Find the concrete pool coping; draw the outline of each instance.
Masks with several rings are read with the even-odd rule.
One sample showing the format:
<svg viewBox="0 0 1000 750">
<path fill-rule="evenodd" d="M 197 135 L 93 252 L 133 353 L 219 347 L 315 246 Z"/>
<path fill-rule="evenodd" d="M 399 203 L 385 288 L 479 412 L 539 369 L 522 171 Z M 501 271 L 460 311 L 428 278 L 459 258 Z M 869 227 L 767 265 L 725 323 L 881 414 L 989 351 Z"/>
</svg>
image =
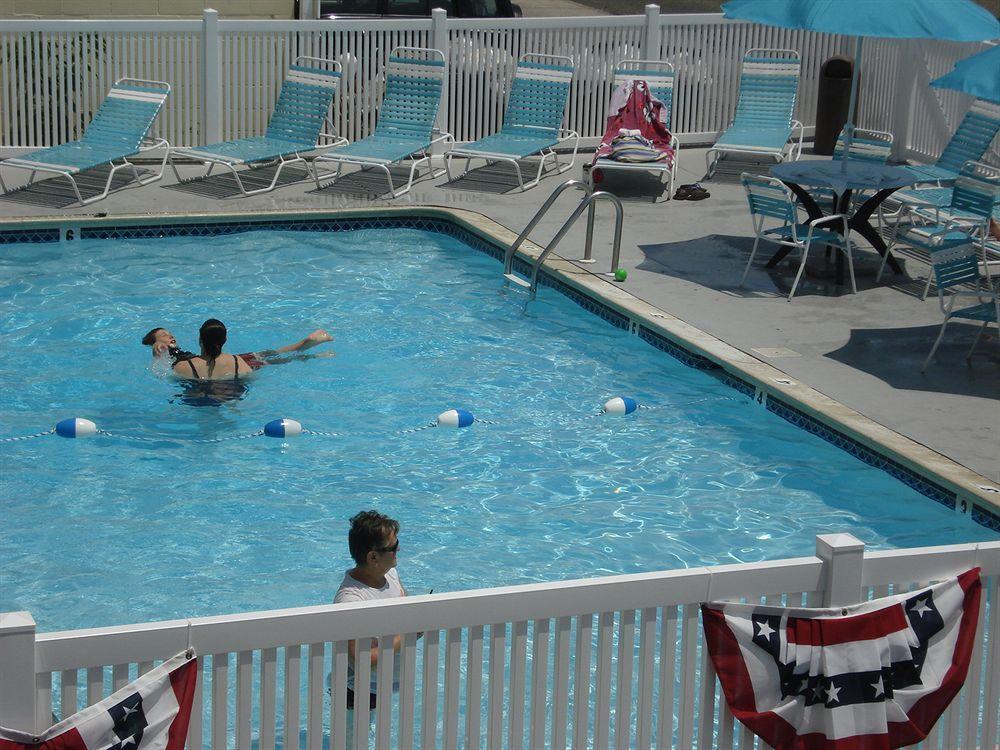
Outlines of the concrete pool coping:
<svg viewBox="0 0 1000 750">
<path fill-rule="evenodd" d="M 629 333 L 636 334 L 640 325 L 683 349 L 710 362 L 754 389 L 757 400 L 766 405 L 773 399 L 790 406 L 844 436 L 954 494 L 956 513 L 974 513 L 976 503 L 980 514 L 1000 515 L 1000 489 L 995 482 L 933 449 L 882 424 L 793 377 L 782 370 L 694 326 L 635 295 L 600 275 L 552 252 L 543 267 L 548 276 L 625 316 L 630 322 Z M 113 216 L 61 216 L 0 218 L 0 231 L 63 228 L 124 227 L 171 224 L 257 224 L 295 220 L 343 220 L 381 218 L 431 218 L 451 222 L 501 250 L 512 243 L 518 234 L 482 213 L 445 206 L 380 206 L 339 209 L 303 208 L 260 211 L 144 214 L 117 214 Z M 543 251 L 540 246 L 528 240 L 518 252 L 520 259 L 530 263 Z"/>
</svg>

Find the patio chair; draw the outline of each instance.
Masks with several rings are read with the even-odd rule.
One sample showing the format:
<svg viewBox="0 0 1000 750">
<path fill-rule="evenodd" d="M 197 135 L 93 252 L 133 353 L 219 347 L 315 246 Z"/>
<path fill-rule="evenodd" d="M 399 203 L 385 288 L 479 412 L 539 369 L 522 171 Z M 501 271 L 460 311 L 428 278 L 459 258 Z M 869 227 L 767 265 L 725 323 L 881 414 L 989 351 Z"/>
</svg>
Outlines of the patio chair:
<svg viewBox="0 0 1000 750">
<path fill-rule="evenodd" d="M 488 164 L 501 161 L 512 164 L 516 173 L 520 189 L 524 191 L 538 184 L 543 174 L 546 161 L 551 156 L 557 167 L 555 174 L 564 173 L 574 165 L 579 143 L 579 133 L 562 128 L 573 75 L 573 63 L 570 57 L 525 52 L 518 60 L 500 132 L 452 149 L 447 156 L 446 169 L 451 180 L 451 162 L 454 157 L 464 157 L 466 161 L 465 169 L 458 177 L 468 174 L 473 157 L 485 159 Z M 541 156 L 535 178 L 528 183 L 524 182 L 519 161 L 536 154 Z M 561 164 L 554 148 L 571 140 L 573 141 L 573 152 L 568 164 Z"/>
<path fill-rule="evenodd" d="M 949 322 L 954 319 L 974 321 L 982 323 L 966 356 L 967 363 L 971 360 L 974 350 L 987 326 L 1000 320 L 1000 295 L 992 285 L 988 264 L 984 275 L 980 273 L 974 238 L 965 234 L 964 241 L 955 237 L 956 232 L 941 235 L 939 245 L 931 250 L 931 260 L 937 287 L 940 307 L 944 317 L 941 328 L 932 348 L 920 370 L 924 373 L 932 360 L 942 340 Z M 977 303 L 964 307 L 956 308 L 956 304 L 960 299 L 975 299 Z M 973 289 L 955 289 L 960 285 L 971 285 Z M 949 294 L 945 295 L 945 290 L 950 290 Z"/>
<path fill-rule="evenodd" d="M 848 153 L 849 159 L 853 161 L 865 161 L 884 165 L 887 161 L 891 154 L 893 142 L 893 134 L 886 131 L 871 130 L 855 128 Z M 833 160 L 842 160 L 845 154 L 846 138 L 843 129 L 838 136 L 834 149 Z"/>
<path fill-rule="evenodd" d="M 785 184 L 774 178 L 743 173 L 741 182 L 746 192 L 755 235 L 754 245 L 740 281 L 742 287 L 762 239 L 801 252 L 800 264 L 788 296 L 790 302 L 802 277 L 810 249 L 815 245 L 835 247 L 846 254 L 851 284 L 852 294 L 857 292 L 853 266 L 852 250 L 848 226 L 848 217 L 843 214 L 833 214 L 804 223 L 798 223 L 795 196 Z M 828 229 L 823 226 L 840 224 L 840 232 Z M 764 227 L 771 220 L 776 220 L 778 224 L 769 228 Z"/>
<path fill-rule="evenodd" d="M 275 188 L 284 167 L 296 163 L 307 164 L 304 154 L 329 149 L 349 143 L 346 138 L 336 136 L 329 114 L 341 77 L 341 65 L 337 61 L 305 56 L 297 58 L 288 70 L 266 132 L 263 136 L 252 136 L 195 147 L 175 147 L 170 149 L 169 160 L 178 182 L 182 182 L 173 158 L 178 157 L 209 163 L 208 172 L 198 179 L 209 177 L 217 164 L 232 173 L 241 192 L 245 196 L 269 192 Z M 248 190 L 237 167 L 244 166 L 251 170 L 272 166 L 278 164 L 269 185 Z"/>
<path fill-rule="evenodd" d="M 623 60 L 615 66 L 613 82 L 615 88 L 632 80 L 641 80 L 645 81 L 652 96 L 663 103 L 666 116 L 665 125 L 669 131 L 672 127 L 673 101 L 675 74 L 673 63 L 665 61 L 643 60 Z M 667 175 L 668 181 L 667 193 L 668 199 L 673 193 L 680 147 L 677 137 L 671 130 L 671 147 L 673 151 L 673 160 L 669 164 L 660 162 L 644 163 L 632 163 L 603 158 L 596 160 L 591 170 L 613 170 L 618 169 L 660 172 Z"/>
<path fill-rule="evenodd" d="M 706 154 L 707 175 L 712 176 L 721 155 L 727 153 L 772 156 L 776 161 L 797 160 L 802 152 L 803 124 L 794 119 L 794 115 L 801 68 L 801 60 L 798 51 L 778 49 L 749 49 L 744 58 L 740 77 L 736 113 L 732 122 Z"/>
<path fill-rule="evenodd" d="M 902 167 L 913 174 L 920 183 L 932 183 L 942 186 L 954 182 L 965 162 L 981 160 L 1000 130 L 1000 104 L 977 99 L 963 119 L 938 159 L 933 165 L 919 165 Z"/>
<path fill-rule="evenodd" d="M 444 54 L 440 50 L 414 47 L 397 47 L 390 52 L 387 65 L 385 91 L 375 130 L 373 134 L 331 153 L 321 155 L 313 161 L 313 176 L 318 190 L 329 176 L 320 174 L 320 165 L 337 164 L 336 170 L 332 177 L 334 181 L 339 178 L 344 164 L 357 164 L 364 170 L 379 168 L 386 174 L 391 197 L 401 196 L 411 189 L 418 166 L 426 161 L 433 177 L 444 175 L 444 170 L 435 171 L 430 167 L 431 149 L 435 144 L 454 142 L 452 135 L 438 130 L 435 125 L 447 76 L 447 67 Z M 412 162 L 406 187 L 396 191 L 389 167 L 418 155 Z"/>
<path fill-rule="evenodd" d="M 944 247 L 964 243 L 970 237 L 977 239 L 983 254 L 983 260 L 987 262 L 986 243 L 991 216 L 1000 204 L 1000 168 L 977 162 L 969 161 L 962 169 L 954 185 L 950 202 L 947 207 L 905 205 L 897 222 L 889 246 L 890 251 L 895 244 L 902 244 L 931 253 Z M 920 299 L 926 299 L 933 276 L 929 275 Z M 884 268 L 887 251 L 876 275 L 876 282 L 880 279 Z"/>
<path fill-rule="evenodd" d="M 114 176 L 120 169 L 131 168 L 135 180 L 121 187 L 149 184 L 162 178 L 169 144 L 165 139 L 149 137 L 149 132 L 172 87 L 166 82 L 124 77 L 117 80 L 111 88 L 79 140 L 33 151 L 21 156 L 3 160 L 0 166 L 31 170 L 28 185 L 32 184 L 37 173 L 52 173 L 68 179 L 80 205 L 86 205 L 105 198 L 110 192 Z M 83 199 L 75 176 L 83 172 L 104 165 L 111 166 L 103 191 L 96 195 Z M 157 149 L 165 148 L 164 157 L 158 171 L 144 179 L 135 165 L 127 157 Z M 8 191 L 0 173 L 0 189 L 5 195 Z"/>
</svg>

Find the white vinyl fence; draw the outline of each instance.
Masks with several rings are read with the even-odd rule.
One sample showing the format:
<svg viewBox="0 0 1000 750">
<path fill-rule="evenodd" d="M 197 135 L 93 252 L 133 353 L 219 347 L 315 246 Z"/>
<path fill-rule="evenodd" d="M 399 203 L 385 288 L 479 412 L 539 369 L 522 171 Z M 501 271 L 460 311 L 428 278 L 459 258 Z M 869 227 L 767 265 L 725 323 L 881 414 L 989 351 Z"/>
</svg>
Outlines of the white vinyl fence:
<svg viewBox="0 0 1000 750">
<path fill-rule="evenodd" d="M 5 20 L 0 27 L 0 152 L 47 146 L 79 137 L 113 80 L 124 75 L 168 81 L 174 88 L 156 129 L 174 145 L 193 145 L 263 133 L 289 62 L 300 55 L 336 58 L 342 63 L 345 79 L 332 115 L 340 133 L 355 141 L 373 130 L 382 93 L 382 72 L 388 51 L 397 45 L 434 46 L 447 52 L 451 74 L 440 124 L 463 143 L 499 130 L 509 81 L 518 56 L 528 51 L 571 56 L 577 68 L 566 119 L 569 127 L 581 133 L 587 145 L 597 145 L 609 105 L 613 66 L 621 59 L 649 58 L 671 60 L 677 71 L 675 128 L 684 143 L 710 143 L 733 117 L 741 57 L 751 46 L 799 49 L 803 62 L 797 117 L 811 130 L 814 124 L 820 65 L 833 54 L 852 54 L 853 42 L 845 37 L 774 28 L 726 20 L 717 14 L 662 15 L 654 4 L 643 15 L 539 19 L 448 19 L 441 10 L 430 19 L 306 21 L 220 20 L 216 11 L 206 11 L 202 20 L 69 21 Z M 865 47 L 859 125 L 896 132 L 900 156 L 934 157 L 971 102 L 967 96 L 928 89 L 928 81 L 983 45 L 868 40 Z"/>
<path fill-rule="evenodd" d="M 356 747 L 410 748 L 617 748 L 750 748 L 762 745 L 735 721 L 726 707 L 705 650 L 698 603 L 711 600 L 736 600 L 791 605 L 837 606 L 913 589 L 977 566 L 983 568 L 984 596 L 968 682 L 920 748 L 996 748 L 1000 705 L 1000 542 L 869 553 L 851 535 L 818 536 L 815 557 L 441 594 L 361 604 L 333 605 L 54 633 L 37 633 L 28 612 L 0 616 L 0 724 L 33 732 L 101 698 L 155 664 L 192 645 L 203 661 L 187 745 L 190 750 L 250 750 L 346 748 L 351 733 Z M 377 707 L 372 717 L 362 700 L 349 727 L 346 710 L 347 641 L 358 638 L 361 651 L 374 641 L 379 647 Z M 369 683 L 367 661 L 358 662 L 357 684 Z M 399 662 L 399 690 L 392 690 L 394 660 Z M 394 654 L 392 640 L 402 633 L 402 648 Z"/>
</svg>

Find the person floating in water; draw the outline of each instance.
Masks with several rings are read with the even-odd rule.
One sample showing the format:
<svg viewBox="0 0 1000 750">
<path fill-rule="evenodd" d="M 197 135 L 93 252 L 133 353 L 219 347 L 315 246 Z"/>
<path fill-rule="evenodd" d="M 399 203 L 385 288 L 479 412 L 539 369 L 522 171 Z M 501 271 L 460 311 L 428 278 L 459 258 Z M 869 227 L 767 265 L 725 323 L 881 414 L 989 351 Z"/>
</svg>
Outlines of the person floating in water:
<svg viewBox="0 0 1000 750">
<path fill-rule="evenodd" d="M 281 360 L 280 355 L 298 353 L 333 340 L 332 336 L 323 329 L 318 329 L 300 341 L 283 347 L 235 355 L 245 367 L 226 358 L 218 361 L 222 370 L 216 370 L 215 366 L 218 355 L 212 356 L 218 346 L 218 354 L 226 340 L 227 333 L 224 324 L 214 318 L 203 323 L 199 333 L 202 351 L 201 356 L 179 348 L 176 339 L 168 329 L 161 327 L 153 328 L 142 338 L 142 344 L 151 347 L 153 359 L 166 359 L 176 375 L 189 379 L 204 379 L 198 373 L 203 370 L 207 373 L 209 369 L 209 360 L 206 355 L 211 356 L 211 373 L 208 379 L 227 378 L 234 375 L 241 377 L 240 373 L 248 374 L 266 365 L 287 362 L 287 358 Z M 178 371 L 177 366 L 181 363 L 196 360 L 194 368 L 186 367 Z M 206 351 L 206 331 L 210 350 Z"/>
</svg>

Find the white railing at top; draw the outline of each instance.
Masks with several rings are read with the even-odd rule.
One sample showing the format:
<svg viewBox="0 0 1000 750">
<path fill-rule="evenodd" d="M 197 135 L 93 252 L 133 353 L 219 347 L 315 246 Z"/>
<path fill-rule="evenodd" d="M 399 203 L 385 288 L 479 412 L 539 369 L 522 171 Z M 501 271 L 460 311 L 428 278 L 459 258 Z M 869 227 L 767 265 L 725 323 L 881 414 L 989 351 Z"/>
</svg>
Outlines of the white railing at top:
<svg viewBox="0 0 1000 750">
<path fill-rule="evenodd" d="M 832 55 L 852 52 L 853 44 L 845 37 L 767 27 L 725 20 L 719 14 L 661 15 L 657 6 L 648 6 L 644 16 L 537 19 L 447 19 L 442 12 L 429 19 L 370 21 L 224 21 L 212 10 L 198 20 L 88 21 L 5 20 L 0 30 L 0 150 L 43 147 L 79 137 L 114 79 L 126 75 L 170 81 L 173 89 L 156 129 L 173 144 L 188 145 L 258 134 L 264 131 L 289 62 L 299 55 L 331 57 L 343 63 L 343 85 L 333 115 L 339 131 L 353 140 L 372 132 L 382 94 L 382 72 L 387 52 L 396 45 L 435 46 L 448 51 L 450 78 L 440 124 L 463 143 L 494 132 L 500 128 L 507 89 L 518 56 L 526 51 L 572 56 L 577 67 L 567 113 L 567 125 L 581 133 L 587 145 L 595 145 L 604 128 L 615 62 L 627 58 L 666 59 L 674 63 L 677 73 L 675 128 L 684 143 L 711 143 L 734 113 L 741 57 L 751 46 L 799 49 L 803 64 L 796 117 L 809 128 L 814 125 L 819 72 L 822 62 Z M 902 156 L 935 157 L 969 104 L 969 97 L 928 88 L 927 82 L 982 45 L 868 39 L 861 73 L 860 126 L 897 132 L 897 151 Z"/>
<path fill-rule="evenodd" d="M 0 615 L 0 723 L 34 732 L 86 705 L 92 704 L 165 658 L 192 645 L 203 659 L 188 741 L 190 750 L 237 748 L 345 748 L 352 733 L 356 747 L 368 747 L 371 732 L 376 748 L 652 748 L 751 748 L 755 739 L 736 723 L 720 697 L 701 634 L 698 603 L 710 600 L 740 600 L 772 604 L 837 606 L 912 589 L 979 565 L 985 588 L 972 665 L 965 686 L 921 748 L 996 747 L 1000 698 L 1000 542 L 864 554 L 863 545 L 848 534 L 817 537 L 817 557 L 461 592 L 351 605 L 333 605 L 37 635 L 28 613 Z M 371 641 L 378 644 L 377 704 L 373 717 L 359 700 L 351 727 L 346 710 L 347 642 L 353 638 L 363 652 Z M 358 663 L 357 685 L 369 683 L 367 659 Z M 399 661 L 399 690 L 393 691 L 393 666 Z M 395 633 L 403 634 L 399 653 L 392 651 Z"/>
</svg>

